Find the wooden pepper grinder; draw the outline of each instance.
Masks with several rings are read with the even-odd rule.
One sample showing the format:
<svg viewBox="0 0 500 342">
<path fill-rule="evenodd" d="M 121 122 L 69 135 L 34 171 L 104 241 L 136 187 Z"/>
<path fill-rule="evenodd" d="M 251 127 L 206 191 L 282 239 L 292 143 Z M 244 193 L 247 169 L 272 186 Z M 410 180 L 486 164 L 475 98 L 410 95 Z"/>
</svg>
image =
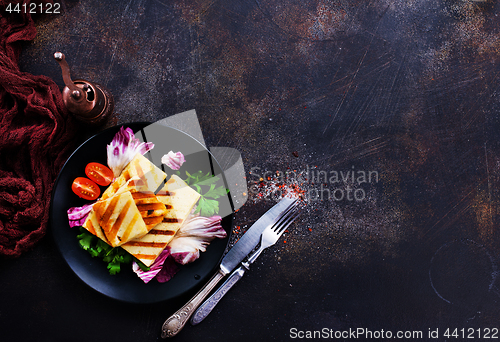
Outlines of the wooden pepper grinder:
<svg viewBox="0 0 500 342">
<path fill-rule="evenodd" d="M 63 100 L 69 112 L 73 114 L 80 121 L 93 125 L 99 125 L 104 123 L 109 117 L 113 111 L 114 107 L 114 101 L 112 96 L 106 89 L 99 85 L 85 80 L 79 80 L 72 81 L 70 75 L 69 67 L 65 59 L 65 55 L 60 52 L 56 52 L 53 57 L 60 65 L 65 86 L 62 92 Z"/>
</svg>

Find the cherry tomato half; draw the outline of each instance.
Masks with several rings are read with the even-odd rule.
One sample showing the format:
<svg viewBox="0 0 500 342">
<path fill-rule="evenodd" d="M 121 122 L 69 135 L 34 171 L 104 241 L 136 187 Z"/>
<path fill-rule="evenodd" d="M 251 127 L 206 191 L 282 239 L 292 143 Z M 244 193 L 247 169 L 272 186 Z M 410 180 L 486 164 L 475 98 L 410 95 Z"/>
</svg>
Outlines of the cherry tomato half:
<svg viewBox="0 0 500 342">
<path fill-rule="evenodd" d="M 72 191 L 78 196 L 87 200 L 94 200 L 98 198 L 100 194 L 100 189 L 97 184 L 90 180 L 84 177 L 77 177 L 72 184 Z"/>
<path fill-rule="evenodd" d="M 113 172 L 108 167 L 96 162 L 91 162 L 86 166 L 85 171 L 85 175 L 93 181 L 99 185 L 104 186 L 108 186 L 113 180 Z"/>
</svg>

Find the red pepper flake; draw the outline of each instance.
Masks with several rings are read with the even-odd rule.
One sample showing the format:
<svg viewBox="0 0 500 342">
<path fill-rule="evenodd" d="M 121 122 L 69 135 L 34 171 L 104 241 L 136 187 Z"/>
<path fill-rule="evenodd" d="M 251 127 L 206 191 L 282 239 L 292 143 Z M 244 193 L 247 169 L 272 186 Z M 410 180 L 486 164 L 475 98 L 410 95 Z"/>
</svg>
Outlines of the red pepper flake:
<svg viewBox="0 0 500 342">
<path fill-rule="evenodd" d="M 307 229 L 311 232 L 312 232 L 312 229 L 310 228 Z"/>
<path fill-rule="evenodd" d="M 292 153 L 294 157 L 298 157 L 299 155 L 297 151 L 295 151 Z"/>
<path fill-rule="evenodd" d="M 287 243 L 287 241 L 285 240 L 282 242 Z"/>
</svg>

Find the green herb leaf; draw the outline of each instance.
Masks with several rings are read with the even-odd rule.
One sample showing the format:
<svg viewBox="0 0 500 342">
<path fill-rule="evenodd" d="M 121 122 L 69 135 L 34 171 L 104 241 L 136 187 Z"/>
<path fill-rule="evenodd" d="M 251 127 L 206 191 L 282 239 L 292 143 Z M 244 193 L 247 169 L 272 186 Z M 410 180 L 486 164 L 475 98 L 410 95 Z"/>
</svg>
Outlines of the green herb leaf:
<svg viewBox="0 0 500 342">
<path fill-rule="evenodd" d="M 214 176 L 209 172 L 207 174 L 203 174 L 202 171 L 197 171 L 196 173 L 192 174 L 186 171 L 187 178 L 184 180 L 187 184 L 191 186 L 195 184 L 202 185 L 209 185 L 218 181 L 220 177 Z"/>
<path fill-rule="evenodd" d="M 121 247 L 112 247 L 99 238 L 90 233 L 81 227 L 80 230 L 81 234 L 77 235 L 80 245 L 83 249 L 88 251 L 91 256 L 101 258 L 107 265 L 109 272 L 113 275 L 119 273 L 121 264 L 128 264 L 132 262 L 134 258 Z"/>
<path fill-rule="evenodd" d="M 201 187 L 196 184 L 193 184 L 193 185 L 196 189 L 197 192 L 201 194 L 202 190 L 201 191 Z"/>
<path fill-rule="evenodd" d="M 198 185 L 214 185 L 218 182 L 220 178 L 216 176 L 209 176 L 209 177 L 202 179 L 195 183 Z M 209 175 L 208 173 L 207 175 Z"/>
<path fill-rule="evenodd" d="M 94 235 L 91 234 L 86 231 L 82 232 L 77 237 L 79 240 L 80 245 L 84 250 L 88 250 L 92 248 L 92 245 L 94 241 Z"/>
<path fill-rule="evenodd" d="M 187 178 L 184 181 L 198 192 L 201 196 L 194 214 L 199 213 L 203 216 L 213 216 L 219 212 L 219 204 L 217 200 L 218 198 L 226 195 L 229 191 L 223 186 L 216 187 L 216 184 L 221 178 L 213 175 L 209 172 L 205 174 L 200 170 L 192 174 L 186 171 Z M 208 186 L 209 188 L 204 194 L 202 186 Z"/>
<path fill-rule="evenodd" d="M 118 262 L 110 262 L 107 267 L 111 275 L 115 275 L 120 272 L 120 263 Z"/>
<path fill-rule="evenodd" d="M 141 270 L 146 272 L 150 270 L 150 267 L 147 266 L 139 260 L 134 258 L 136 260 L 134 260 L 138 265 L 141 269 Z"/>
<path fill-rule="evenodd" d="M 216 188 L 211 188 L 208 192 L 204 194 L 204 197 L 209 197 L 215 199 L 216 199 L 227 194 L 227 190 L 223 186 Z M 216 185 L 214 184 L 213 184 L 214 186 Z"/>
<path fill-rule="evenodd" d="M 95 249 L 91 249 L 93 248 L 87 250 L 91 255 L 93 257 L 98 257 L 100 253 Z"/>
<path fill-rule="evenodd" d="M 215 215 L 219 210 L 219 204 L 217 200 L 215 200 L 207 199 L 202 196 L 199 201 L 195 213 L 199 212 L 201 216 L 207 216 L 207 217 Z"/>
</svg>

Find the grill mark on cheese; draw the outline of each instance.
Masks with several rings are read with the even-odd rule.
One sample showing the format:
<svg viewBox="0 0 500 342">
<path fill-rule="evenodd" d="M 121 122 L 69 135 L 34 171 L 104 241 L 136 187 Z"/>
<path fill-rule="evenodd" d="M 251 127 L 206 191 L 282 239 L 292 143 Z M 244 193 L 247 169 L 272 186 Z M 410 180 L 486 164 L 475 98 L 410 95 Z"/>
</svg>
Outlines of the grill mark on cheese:
<svg viewBox="0 0 500 342">
<path fill-rule="evenodd" d="M 144 177 L 144 172 L 139 163 L 136 163 L 135 167 L 136 167 L 137 174 L 142 180 Z"/>
<path fill-rule="evenodd" d="M 144 192 L 134 192 L 133 191 L 132 196 L 134 200 L 148 198 L 153 198 L 156 196 L 152 193 Z"/>
<path fill-rule="evenodd" d="M 134 254 L 135 257 L 140 260 L 142 259 L 155 260 L 157 257 L 157 255 L 141 254 Z"/>
<path fill-rule="evenodd" d="M 101 224 L 106 232 L 109 232 L 111 230 L 112 226 L 110 219 L 115 209 L 119 199 L 119 197 L 115 197 L 113 198 L 112 198 L 101 219 L 101 222 L 105 223 L 104 224 L 104 226 Z"/>
<path fill-rule="evenodd" d="M 128 201 L 123 208 L 120 213 L 118 217 L 114 223 L 112 228 L 110 232 L 111 236 L 115 236 L 118 232 L 126 216 L 128 211 L 131 204 L 131 203 L 132 202 Z M 127 229 L 131 229 L 130 225 Z"/>
<path fill-rule="evenodd" d="M 161 216 L 157 216 L 155 217 L 143 217 L 144 223 L 148 226 L 154 227 L 157 224 L 161 222 L 163 217 Z"/>
<path fill-rule="evenodd" d="M 106 208 L 104 203 L 101 203 L 98 207 L 96 211 L 97 214 L 103 224 L 101 224 L 101 225 L 106 232 L 108 232 L 110 227 L 109 226 L 109 221 L 112 214 L 118 202 L 119 198 L 120 197 L 113 197 L 110 202 Z"/>
<path fill-rule="evenodd" d="M 127 181 L 131 178 L 131 176 L 129 170 L 126 170 L 122 172 L 122 175 L 126 182 Z"/>
<path fill-rule="evenodd" d="M 141 179 L 137 180 L 130 181 L 132 182 L 130 183 L 134 186 L 145 186 L 147 185 L 145 181 Z"/>
<path fill-rule="evenodd" d="M 175 196 L 175 192 L 169 191 L 159 191 L 157 194 L 157 196 Z"/>
<path fill-rule="evenodd" d="M 121 239 L 119 240 L 126 240 L 128 239 L 130 234 L 132 231 L 135 224 L 140 216 L 138 215 L 134 215 L 134 216 L 130 223 L 128 227 L 128 229 L 126 229 Z"/>
<path fill-rule="evenodd" d="M 97 216 L 98 217 L 102 216 L 102 212 L 104 204 L 103 202 L 96 202 L 93 206 L 92 208 Z"/>
<path fill-rule="evenodd" d="M 113 193 L 117 191 L 119 189 L 120 185 L 118 182 L 113 182 L 112 187 Z"/>
<path fill-rule="evenodd" d="M 128 246 L 138 246 L 142 247 L 159 248 L 164 248 L 165 244 L 161 242 L 153 242 L 135 241 L 130 241 L 125 244 Z"/>
<path fill-rule="evenodd" d="M 162 203 L 158 202 L 154 203 L 144 203 L 144 204 L 135 202 L 139 211 L 147 211 L 149 216 L 151 214 L 154 212 L 149 213 L 149 211 L 160 210 L 164 209 L 165 207 Z"/>
<path fill-rule="evenodd" d="M 164 235 L 168 236 L 173 235 L 177 232 L 176 231 L 170 230 L 166 230 L 152 229 L 149 233 L 149 234 L 158 235 Z"/>
<path fill-rule="evenodd" d="M 181 223 L 182 221 L 182 219 L 176 218 L 170 218 L 164 217 L 162 221 L 162 222 L 167 223 Z"/>
<path fill-rule="evenodd" d="M 137 207 L 146 225 L 147 229 L 153 228 L 156 224 L 160 223 L 162 219 L 166 212 L 167 207 L 162 203 L 158 199 L 154 193 L 150 192 L 132 192 L 132 196 Z"/>
<path fill-rule="evenodd" d="M 88 223 L 86 226 L 87 229 L 91 234 L 96 235 L 97 235 L 96 230 L 92 222 L 92 220 L 88 220 L 89 225 Z"/>
</svg>

